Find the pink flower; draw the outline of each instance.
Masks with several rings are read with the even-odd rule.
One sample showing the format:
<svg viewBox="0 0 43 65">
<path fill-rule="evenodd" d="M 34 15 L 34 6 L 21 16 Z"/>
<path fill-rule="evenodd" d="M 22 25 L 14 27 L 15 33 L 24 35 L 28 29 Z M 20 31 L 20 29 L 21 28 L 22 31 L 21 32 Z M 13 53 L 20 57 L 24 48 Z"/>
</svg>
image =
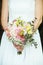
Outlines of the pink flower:
<svg viewBox="0 0 43 65">
<path fill-rule="evenodd" d="M 24 36 L 19 34 L 21 32 L 21 28 L 20 27 L 16 27 L 14 33 L 15 31 L 15 34 L 16 38 L 21 40 L 23 43 L 25 41 L 25 37 Z"/>
<path fill-rule="evenodd" d="M 18 36 L 21 31 L 21 28 L 19 27 L 15 27 L 15 31 L 14 29 L 15 34 L 18 34 Z"/>
<path fill-rule="evenodd" d="M 24 43 L 25 39 L 25 37 L 23 36 L 17 35 L 16 38 L 19 39 Z"/>
</svg>

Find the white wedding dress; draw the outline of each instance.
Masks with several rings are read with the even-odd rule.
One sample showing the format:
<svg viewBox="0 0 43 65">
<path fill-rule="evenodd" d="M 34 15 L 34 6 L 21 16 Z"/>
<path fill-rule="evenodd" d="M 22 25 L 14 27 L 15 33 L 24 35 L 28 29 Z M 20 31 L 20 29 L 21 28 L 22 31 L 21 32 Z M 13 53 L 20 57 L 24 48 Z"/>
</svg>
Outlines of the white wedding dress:
<svg viewBox="0 0 43 65">
<path fill-rule="evenodd" d="M 40 38 L 40 36 L 38 30 L 37 30 L 33 37 L 34 37 L 34 38 L 38 45 L 38 47 L 36 48 L 33 46 L 26 45 L 22 53 L 23 54 L 18 55 L 17 52 L 17 50 L 13 45 L 8 39 L 5 32 L 3 33 L 1 41 L 1 46 L 0 51 L 1 49 L 0 54 L 0 65 L 43 65 L 41 63 L 42 49 Z M 8 0 L 9 16 L 9 21 L 11 24 L 13 20 L 19 17 L 20 17 L 25 20 L 28 21 L 30 21 L 34 19 L 35 15 L 35 0 Z"/>
</svg>

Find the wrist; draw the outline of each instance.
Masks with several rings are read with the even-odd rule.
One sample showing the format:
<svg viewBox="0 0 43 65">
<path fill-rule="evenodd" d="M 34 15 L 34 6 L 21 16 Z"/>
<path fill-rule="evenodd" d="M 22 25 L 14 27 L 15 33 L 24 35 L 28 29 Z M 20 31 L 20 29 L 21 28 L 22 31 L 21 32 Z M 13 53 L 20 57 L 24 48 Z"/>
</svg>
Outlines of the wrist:
<svg viewBox="0 0 43 65">
<path fill-rule="evenodd" d="M 4 30 L 6 31 L 8 28 L 9 27 L 5 27 Z"/>
<path fill-rule="evenodd" d="M 4 29 L 6 34 L 8 37 L 9 39 L 11 36 L 10 31 L 8 27 L 4 27 L 6 28 Z"/>
<path fill-rule="evenodd" d="M 4 28 L 4 31 L 8 31 L 9 29 L 7 24 Z"/>
</svg>

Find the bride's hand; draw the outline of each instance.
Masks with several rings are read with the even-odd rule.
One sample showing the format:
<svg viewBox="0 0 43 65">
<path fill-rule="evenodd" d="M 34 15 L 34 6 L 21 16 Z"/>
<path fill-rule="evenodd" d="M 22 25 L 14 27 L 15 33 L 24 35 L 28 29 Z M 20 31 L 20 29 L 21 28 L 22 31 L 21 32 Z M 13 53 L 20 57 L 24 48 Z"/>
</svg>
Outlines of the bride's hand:
<svg viewBox="0 0 43 65">
<path fill-rule="evenodd" d="M 21 45 L 13 44 L 18 51 L 22 51 L 24 47 Z"/>
<path fill-rule="evenodd" d="M 5 29 L 6 36 L 7 35 L 9 37 L 11 37 L 10 30 L 7 26 Z"/>
</svg>

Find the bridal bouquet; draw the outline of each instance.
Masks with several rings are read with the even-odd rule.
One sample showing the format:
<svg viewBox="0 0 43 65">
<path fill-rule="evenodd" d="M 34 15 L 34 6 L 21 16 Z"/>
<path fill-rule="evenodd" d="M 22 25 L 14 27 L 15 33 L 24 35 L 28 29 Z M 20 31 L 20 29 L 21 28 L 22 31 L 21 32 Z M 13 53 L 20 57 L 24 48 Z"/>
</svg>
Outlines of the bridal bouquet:
<svg viewBox="0 0 43 65">
<path fill-rule="evenodd" d="M 34 28 L 33 23 L 27 22 L 23 20 L 19 17 L 20 18 L 15 19 L 10 25 L 10 23 L 7 25 L 11 27 L 11 32 L 10 30 L 11 37 L 9 37 L 9 40 L 14 44 L 20 45 L 24 46 L 28 44 L 32 45 L 33 44 L 36 48 L 37 46 L 37 45 L 34 40 L 33 37 L 33 30 Z M 27 44 L 27 42 L 28 42 L 28 43 Z"/>
</svg>

